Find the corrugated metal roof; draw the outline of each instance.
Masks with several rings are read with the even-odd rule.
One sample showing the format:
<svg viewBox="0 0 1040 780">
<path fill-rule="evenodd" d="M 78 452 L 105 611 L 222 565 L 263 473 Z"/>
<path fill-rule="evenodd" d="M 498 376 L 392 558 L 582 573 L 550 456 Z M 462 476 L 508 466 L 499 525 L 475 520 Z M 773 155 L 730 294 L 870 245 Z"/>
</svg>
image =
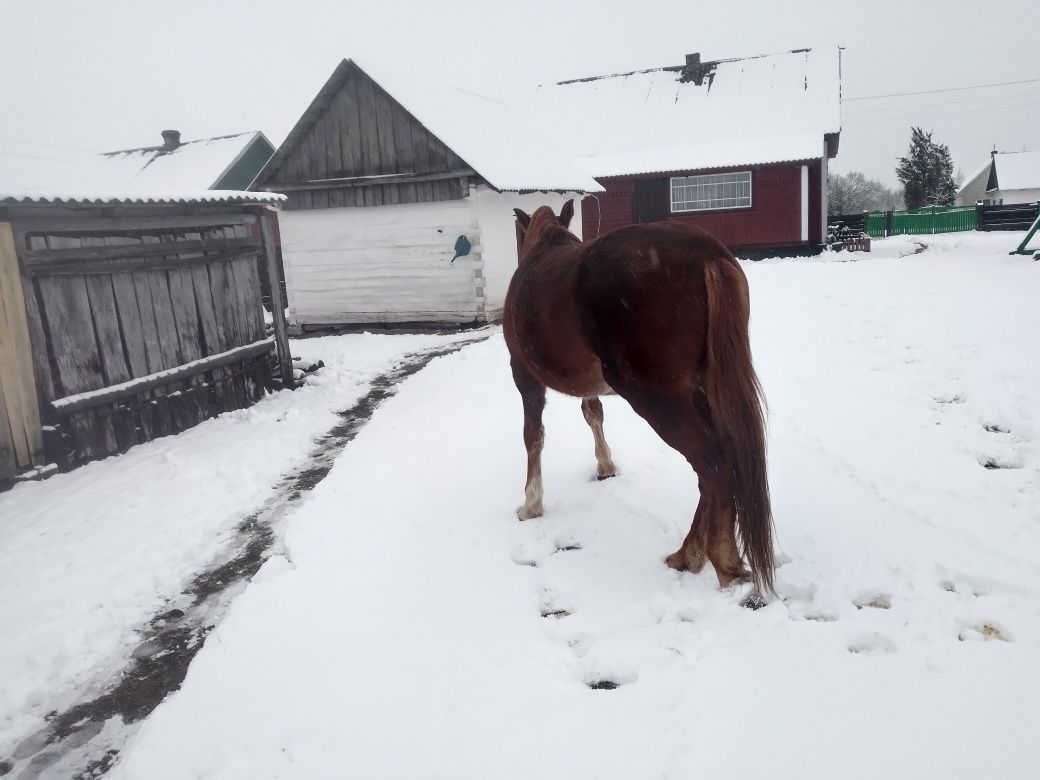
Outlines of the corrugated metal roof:
<svg viewBox="0 0 1040 780">
<path fill-rule="evenodd" d="M 286 196 L 275 193 L 222 190 L 207 190 L 199 192 L 181 193 L 99 193 L 40 191 L 23 190 L 8 192 L 0 191 L 0 203 L 17 204 L 27 204 L 38 203 L 60 205 L 83 205 L 188 204 L 215 203 L 236 204 L 247 203 L 278 204 L 286 200 Z"/>
<path fill-rule="evenodd" d="M 702 63 L 705 76 L 700 83 L 682 80 L 683 67 L 677 66 L 569 81 L 540 87 L 533 103 L 533 116 L 543 130 L 566 142 L 571 153 L 596 177 L 821 158 L 824 135 L 840 132 L 840 50 L 829 48 Z"/>
</svg>

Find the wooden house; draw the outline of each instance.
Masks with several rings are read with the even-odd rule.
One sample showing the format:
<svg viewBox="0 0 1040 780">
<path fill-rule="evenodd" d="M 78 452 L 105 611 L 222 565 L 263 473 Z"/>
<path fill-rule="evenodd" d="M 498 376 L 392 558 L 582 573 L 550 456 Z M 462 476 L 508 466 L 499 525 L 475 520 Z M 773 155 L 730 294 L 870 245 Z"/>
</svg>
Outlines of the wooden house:
<svg viewBox="0 0 1040 780">
<path fill-rule="evenodd" d="M 840 50 L 803 50 L 745 58 L 702 61 L 699 54 L 690 54 L 682 65 L 570 80 L 538 88 L 532 114 L 545 130 L 554 129 L 583 168 L 604 186 L 606 193 L 583 200 L 584 238 L 592 238 L 623 224 L 671 220 L 706 228 L 739 253 L 806 253 L 820 248 L 826 235 L 828 161 L 837 154 L 840 132 Z"/>
<path fill-rule="evenodd" d="M 275 312 L 281 338 L 267 337 L 260 292 L 260 274 L 274 267 L 272 209 L 282 197 L 248 192 L 205 191 L 192 195 L 87 195 L 20 192 L 0 193 L 0 483 L 34 470 L 63 468 L 127 449 L 131 445 L 184 429 L 218 413 L 250 404 L 271 387 L 276 340 L 281 377 L 292 373 L 280 310 Z"/>
<path fill-rule="evenodd" d="M 531 210 L 543 204 L 559 209 L 568 198 L 603 189 L 505 103 L 466 91 L 425 83 L 415 76 L 365 70 L 352 60 L 342 61 L 257 178 L 252 189 L 283 193 L 289 197 L 279 218 L 290 324 L 295 328 L 382 323 L 463 324 L 492 321 L 498 317 L 517 258 L 513 207 Z"/>
<path fill-rule="evenodd" d="M 970 206 L 979 203 L 992 205 L 1028 204 L 1040 201 L 1040 151 L 1002 152 L 994 151 L 988 161 L 961 185 L 955 200 L 956 205 Z"/>
</svg>

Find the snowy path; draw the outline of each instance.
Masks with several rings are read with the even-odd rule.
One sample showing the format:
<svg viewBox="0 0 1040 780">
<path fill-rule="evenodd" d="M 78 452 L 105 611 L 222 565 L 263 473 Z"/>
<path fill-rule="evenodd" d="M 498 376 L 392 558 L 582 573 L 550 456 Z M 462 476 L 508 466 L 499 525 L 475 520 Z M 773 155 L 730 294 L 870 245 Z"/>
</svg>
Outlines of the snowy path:
<svg viewBox="0 0 1040 780">
<path fill-rule="evenodd" d="M 618 399 L 606 399 L 607 435 L 623 474 L 602 484 L 594 481 L 591 437 L 574 400 L 552 397 L 546 412 L 546 516 L 521 524 L 513 517 L 523 478 L 520 410 L 500 336 L 434 362 L 380 409 L 288 523 L 285 555 L 268 561 L 197 655 L 183 686 L 144 723 L 110 776 L 124 778 L 401 778 L 686 778 L 690 777 L 879 778 L 1033 777 L 1040 753 L 1035 737 L 1040 685 L 1040 455 L 1038 451 L 1040 264 L 1006 255 L 1009 235 L 929 236 L 927 252 L 913 256 L 909 240 L 876 241 L 874 255 L 856 262 L 768 262 L 746 266 L 753 286 L 755 356 L 771 403 L 771 477 L 783 564 L 777 575 L 781 599 L 755 612 L 738 607 L 741 592 L 720 592 L 712 573 L 679 575 L 660 562 L 681 541 L 697 496 L 690 470 Z"/>
<path fill-rule="evenodd" d="M 200 641 L 240 586 L 237 581 L 255 571 L 277 540 L 292 500 L 324 475 L 335 456 L 399 379 L 426 364 L 426 355 L 387 373 L 380 373 L 416 349 L 431 355 L 472 336 L 375 336 L 367 334 L 296 341 L 300 353 L 321 356 L 328 365 L 298 392 L 273 394 L 255 406 L 205 423 L 181 435 L 141 445 L 127 453 L 42 482 L 21 485 L 0 497 L 0 621 L 13 629 L 0 640 L 0 757 L 43 766 L 82 746 L 114 712 L 135 719 L 145 715 L 178 683 Z"/>
</svg>

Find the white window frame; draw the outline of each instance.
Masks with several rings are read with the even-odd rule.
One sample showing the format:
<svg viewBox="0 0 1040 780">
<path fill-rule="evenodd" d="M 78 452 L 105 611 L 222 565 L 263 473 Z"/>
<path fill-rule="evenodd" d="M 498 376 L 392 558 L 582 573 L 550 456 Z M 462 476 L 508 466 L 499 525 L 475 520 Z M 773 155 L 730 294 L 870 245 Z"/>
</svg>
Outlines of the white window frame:
<svg viewBox="0 0 1040 780">
<path fill-rule="evenodd" d="M 734 171 L 716 174 L 699 174 L 688 176 L 669 177 L 669 192 L 670 210 L 672 214 L 722 210 L 741 210 L 753 208 L 753 177 L 751 169 L 744 171 Z M 702 185 L 733 183 L 740 182 L 722 182 L 702 181 L 717 177 L 729 176 L 746 175 L 748 187 L 747 203 L 740 205 L 730 205 L 708 206 L 688 208 L 680 208 L 674 198 L 674 190 L 676 183 L 681 181 L 683 186 L 690 186 L 692 180 L 701 180 Z"/>
</svg>

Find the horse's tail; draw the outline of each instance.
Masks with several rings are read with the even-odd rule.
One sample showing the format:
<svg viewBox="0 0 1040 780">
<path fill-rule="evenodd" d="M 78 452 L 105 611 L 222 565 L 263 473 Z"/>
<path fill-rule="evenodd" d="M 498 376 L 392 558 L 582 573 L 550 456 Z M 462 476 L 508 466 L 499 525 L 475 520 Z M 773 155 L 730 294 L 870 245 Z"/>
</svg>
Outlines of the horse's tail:
<svg viewBox="0 0 1040 780">
<path fill-rule="evenodd" d="M 774 565 L 771 507 L 767 477 L 764 406 L 762 389 L 752 363 L 748 329 L 750 306 L 747 280 L 739 266 L 731 257 L 722 257 L 705 265 L 708 306 L 707 348 L 704 388 L 714 423 L 728 450 L 725 467 L 733 470 L 733 506 L 736 524 L 755 584 L 762 593 L 772 593 Z"/>
</svg>

